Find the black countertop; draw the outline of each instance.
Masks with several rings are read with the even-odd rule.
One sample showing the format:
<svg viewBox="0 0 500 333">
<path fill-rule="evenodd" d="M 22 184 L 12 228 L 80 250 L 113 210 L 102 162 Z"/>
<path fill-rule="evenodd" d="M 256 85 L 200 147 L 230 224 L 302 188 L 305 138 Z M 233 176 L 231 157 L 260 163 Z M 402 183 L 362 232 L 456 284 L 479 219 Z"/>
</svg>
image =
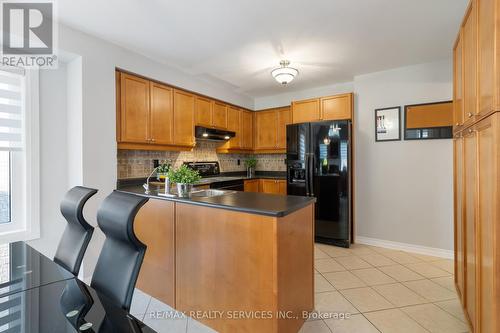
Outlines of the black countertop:
<svg viewBox="0 0 500 333">
<path fill-rule="evenodd" d="M 254 179 L 286 179 L 286 172 L 276 171 L 257 171 L 255 177 L 247 177 L 246 172 L 225 172 L 218 175 L 215 177 L 235 177 L 239 178 L 243 180 Z M 145 184 L 147 178 L 129 178 L 127 179 L 118 179 L 117 184 L 117 188 L 120 189 L 126 187 Z M 203 185 L 210 184 L 210 177 L 206 177 L 199 185 Z M 153 182 L 157 181 L 156 177 L 152 177 L 150 181 Z M 216 181 L 214 176 L 214 182 Z"/>
<path fill-rule="evenodd" d="M 278 217 L 282 217 L 309 205 L 317 200 L 312 197 L 295 196 L 247 192 L 236 191 L 232 193 L 224 195 L 212 197 L 195 197 L 191 198 L 169 197 L 162 196 L 158 194 L 164 192 L 162 187 L 151 186 L 151 194 L 145 194 L 143 186 L 130 186 L 126 187 L 122 187 L 117 191 L 134 194 L 150 198 L 184 203 L 237 211 L 254 214 Z"/>
</svg>

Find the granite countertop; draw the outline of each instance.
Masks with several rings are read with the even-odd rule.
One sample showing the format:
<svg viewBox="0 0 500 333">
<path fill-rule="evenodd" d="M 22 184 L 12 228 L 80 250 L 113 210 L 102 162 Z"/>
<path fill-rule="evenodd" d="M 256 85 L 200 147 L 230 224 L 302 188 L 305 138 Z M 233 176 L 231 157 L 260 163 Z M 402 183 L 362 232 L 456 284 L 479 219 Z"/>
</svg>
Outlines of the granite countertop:
<svg viewBox="0 0 500 333">
<path fill-rule="evenodd" d="M 232 177 L 236 179 L 248 180 L 251 179 L 274 179 L 279 180 L 286 179 L 286 172 L 276 171 L 257 171 L 255 177 L 247 177 L 246 172 L 225 172 L 220 174 L 215 177 L 213 181 L 210 181 L 211 177 L 205 178 L 198 185 L 205 185 L 210 184 L 217 181 L 216 177 Z M 119 189 L 130 186 L 141 185 L 146 182 L 146 178 L 130 178 L 128 179 L 119 179 L 117 183 L 117 188 Z M 158 182 L 155 177 L 151 177 L 150 183 L 156 183 Z"/>
<path fill-rule="evenodd" d="M 237 211 L 254 214 L 278 217 L 282 217 L 307 206 L 315 202 L 315 198 L 311 197 L 282 195 L 247 192 L 236 191 L 229 194 L 212 197 L 194 197 L 190 198 L 170 197 L 161 196 L 157 193 L 163 193 L 163 187 L 151 186 L 151 194 L 145 194 L 142 186 L 133 186 L 121 187 L 118 191 L 129 193 L 155 199 L 165 200 L 184 203 Z"/>
</svg>

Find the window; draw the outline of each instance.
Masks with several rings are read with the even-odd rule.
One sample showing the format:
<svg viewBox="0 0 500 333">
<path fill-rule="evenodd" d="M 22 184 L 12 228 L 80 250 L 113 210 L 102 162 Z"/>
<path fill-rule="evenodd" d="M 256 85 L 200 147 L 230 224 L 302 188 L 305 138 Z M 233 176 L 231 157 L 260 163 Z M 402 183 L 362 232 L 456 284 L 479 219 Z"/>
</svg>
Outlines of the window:
<svg viewBox="0 0 500 333">
<path fill-rule="evenodd" d="M 38 147 L 38 71 L 28 70 L 2 66 L 0 70 L 0 241 L 4 242 L 31 239 L 39 236 L 39 212 Z"/>
</svg>

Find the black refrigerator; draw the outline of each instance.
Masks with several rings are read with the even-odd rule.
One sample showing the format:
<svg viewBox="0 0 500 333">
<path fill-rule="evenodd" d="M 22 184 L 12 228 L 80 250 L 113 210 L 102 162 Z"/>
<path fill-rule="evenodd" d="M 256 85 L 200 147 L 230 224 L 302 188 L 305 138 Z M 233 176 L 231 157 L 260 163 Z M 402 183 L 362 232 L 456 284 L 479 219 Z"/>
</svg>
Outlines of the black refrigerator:
<svg viewBox="0 0 500 333">
<path fill-rule="evenodd" d="M 351 122 L 347 120 L 340 121 L 328 121 L 287 125 L 287 194 L 292 195 L 310 196 L 316 197 L 315 214 L 315 241 L 349 248 L 351 237 L 351 218 L 352 214 L 351 193 Z"/>
</svg>

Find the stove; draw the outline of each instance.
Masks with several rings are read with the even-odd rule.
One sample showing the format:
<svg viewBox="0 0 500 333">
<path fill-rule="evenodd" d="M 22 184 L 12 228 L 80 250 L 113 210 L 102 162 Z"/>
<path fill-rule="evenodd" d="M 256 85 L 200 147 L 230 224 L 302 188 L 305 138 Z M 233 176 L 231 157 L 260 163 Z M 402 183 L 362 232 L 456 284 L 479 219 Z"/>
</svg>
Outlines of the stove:
<svg viewBox="0 0 500 333">
<path fill-rule="evenodd" d="M 216 162 L 184 162 L 184 166 L 185 165 L 194 170 L 197 170 L 203 178 L 197 184 L 208 184 L 210 188 L 217 189 L 244 191 L 244 182 L 242 177 L 220 176 L 220 167 L 219 162 L 215 161 Z"/>
</svg>

